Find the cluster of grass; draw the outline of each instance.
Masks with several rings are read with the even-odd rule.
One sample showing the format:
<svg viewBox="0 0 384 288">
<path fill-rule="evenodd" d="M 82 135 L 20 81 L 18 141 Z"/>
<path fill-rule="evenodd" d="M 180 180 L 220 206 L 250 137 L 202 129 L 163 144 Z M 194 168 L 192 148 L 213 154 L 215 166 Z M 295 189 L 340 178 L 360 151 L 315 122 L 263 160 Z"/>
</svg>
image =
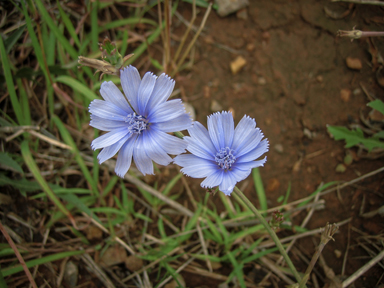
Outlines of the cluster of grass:
<svg viewBox="0 0 384 288">
<path fill-rule="evenodd" d="M 177 2 L 171 7 L 166 4 L 164 20 L 158 18 L 156 2 L 132 1 L 120 6 L 112 1 L 88 1 L 86 6 L 72 2 L 35 0 L 6 3 L 1 29 L 0 45 L 2 73 L 1 83 L 2 87 L 0 125 L 2 151 L 0 155 L 0 170 L 2 233 L 7 241 L 0 244 L 0 287 L 22 287 L 29 281 L 32 287 L 45 285 L 60 287 L 64 277 L 68 281 L 68 263 L 72 262 L 82 272 L 78 282 L 86 288 L 94 282 L 106 287 L 162 287 L 173 279 L 180 287 L 187 286 L 179 276 L 182 271 L 223 282 L 235 282 L 241 287 L 255 287 L 253 280 L 246 277 L 245 272 L 253 269 L 256 262 L 268 267 L 268 257 L 275 259 L 275 250 L 263 228 L 239 199 L 226 197 L 221 193 L 217 194 L 226 210 L 220 214 L 212 203 L 210 194 L 192 191 L 187 182 L 176 168 L 156 168 L 156 178 L 140 178 L 133 168 L 123 180 L 114 175 L 115 160 L 110 160 L 100 167 L 97 161 L 97 153 L 90 150 L 90 143 L 99 133 L 90 127 L 87 107 L 92 100 L 99 98 L 100 80 L 89 67 L 77 68 L 77 58 L 81 55 L 91 58 L 101 58 L 98 44 L 106 34 L 113 38 L 121 54 L 135 53 L 127 64 L 134 62 L 139 69 L 154 67 L 174 75 L 185 67 L 185 60 L 193 46 L 193 42 L 182 51 L 178 50 L 176 56 L 170 56 L 170 45 L 164 44 L 164 59 L 154 59 L 147 47 L 162 38 L 164 43 L 169 43 L 170 35 L 166 25 L 168 17 L 177 9 Z M 285 214 L 286 221 L 282 228 L 297 232 L 295 239 L 313 234 L 319 231 L 308 231 L 302 226 L 290 226 L 290 213 L 307 208 L 315 209 L 321 202 L 312 200 L 331 184 L 323 186 L 306 199 L 288 204 L 289 191 L 281 198 L 282 206 L 269 210 L 259 173 L 255 169 L 253 177 L 261 209 L 264 214 L 280 208 Z M 100 268 L 100 260 L 116 245 L 121 247 L 141 265 L 134 271 L 117 266 Z M 288 270 L 279 261 L 274 273 L 289 284 L 293 284 Z M 119 84 L 119 78 L 106 75 L 106 79 Z M 99 236 L 90 236 L 91 227 L 96 227 Z M 287 237 L 282 243 L 291 243 L 293 238 Z M 227 274 L 220 274 L 222 267 L 226 267 Z M 196 1 L 204 7 L 208 4 L 204 1 Z"/>
</svg>

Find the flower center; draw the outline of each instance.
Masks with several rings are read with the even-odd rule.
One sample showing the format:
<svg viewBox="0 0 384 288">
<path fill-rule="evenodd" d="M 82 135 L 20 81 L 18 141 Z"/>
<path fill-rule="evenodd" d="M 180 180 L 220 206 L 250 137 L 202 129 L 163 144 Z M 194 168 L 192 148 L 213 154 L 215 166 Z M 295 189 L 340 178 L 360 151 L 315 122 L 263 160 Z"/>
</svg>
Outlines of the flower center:
<svg viewBox="0 0 384 288">
<path fill-rule="evenodd" d="M 128 125 L 128 131 L 131 133 L 141 134 L 142 131 L 147 129 L 148 125 L 148 121 L 145 117 L 140 115 L 136 115 L 136 113 L 132 113 L 134 114 L 128 114 L 125 119 L 125 121 Z"/>
<path fill-rule="evenodd" d="M 216 153 L 215 160 L 218 165 L 221 169 L 228 170 L 230 170 L 232 166 L 233 162 L 234 164 L 236 160 L 236 158 L 233 154 L 234 152 L 235 151 L 228 147 L 224 148 L 221 148 L 219 152 Z"/>
</svg>

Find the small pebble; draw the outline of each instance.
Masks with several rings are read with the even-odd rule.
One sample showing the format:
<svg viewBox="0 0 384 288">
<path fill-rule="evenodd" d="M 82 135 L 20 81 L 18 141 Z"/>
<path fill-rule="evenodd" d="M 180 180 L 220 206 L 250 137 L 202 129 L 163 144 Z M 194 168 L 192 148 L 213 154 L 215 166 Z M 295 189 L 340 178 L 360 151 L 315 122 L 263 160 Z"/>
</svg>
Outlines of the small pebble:
<svg viewBox="0 0 384 288">
<path fill-rule="evenodd" d="M 351 93 L 352 93 L 351 90 L 347 89 L 342 89 L 340 92 L 340 97 L 343 102 L 348 102 L 350 101 Z"/>
<path fill-rule="evenodd" d="M 140 270 L 144 265 L 143 260 L 140 258 L 134 255 L 129 255 L 125 260 L 125 267 L 132 272 Z"/>
<path fill-rule="evenodd" d="M 89 226 L 86 231 L 86 238 L 91 241 L 101 239 L 103 234 L 102 229 L 101 231 L 98 227 L 91 225 L 93 226 Z"/>
<path fill-rule="evenodd" d="M 246 8 L 239 10 L 236 12 L 236 16 L 238 19 L 247 20 L 248 18 L 247 10 L 245 9 Z"/>
<path fill-rule="evenodd" d="M 78 271 L 78 266 L 72 261 L 68 261 L 65 266 L 64 277 L 64 279 L 69 288 L 75 287 L 77 286 L 79 270 Z"/>
<path fill-rule="evenodd" d="M 246 64 L 247 63 L 246 61 L 242 56 L 238 56 L 235 60 L 230 63 L 230 67 L 233 75 L 237 74 Z"/>
<path fill-rule="evenodd" d="M 346 59 L 346 63 L 347 67 L 354 70 L 358 70 L 362 69 L 362 64 L 361 60 L 357 58 L 347 57 Z"/>
<path fill-rule="evenodd" d="M 361 89 L 359 88 L 357 88 L 353 90 L 352 93 L 354 96 L 361 94 Z"/>
<path fill-rule="evenodd" d="M 263 77 L 259 77 L 258 80 L 258 84 L 261 85 L 265 85 L 267 82 L 265 78 Z"/>
<path fill-rule="evenodd" d="M 319 75 L 316 77 L 316 80 L 320 83 L 324 82 L 323 81 L 323 76 Z"/>
<path fill-rule="evenodd" d="M 346 166 L 343 164 L 341 163 L 337 165 L 335 171 L 338 173 L 344 173 L 346 170 Z"/>
<path fill-rule="evenodd" d="M 279 143 L 280 144 L 276 144 L 274 147 L 274 148 L 278 153 L 282 154 L 284 152 L 283 145 Z"/>
<path fill-rule="evenodd" d="M 212 112 L 218 112 L 223 110 L 222 104 L 221 106 L 216 100 L 212 100 L 210 109 L 211 109 Z"/>
<path fill-rule="evenodd" d="M 335 249 L 334 252 L 334 253 L 336 257 L 336 258 L 340 258 L 342 256 L 342 252 L 339 250 Z"/>
<path fill-rule="evenodd" d="M 217 12 L 219 16 L 224 17 L 241 9 L 244 8 L 249 5 L 249 4 L 248 0 L 217 0 L 214 2 L 218 5 L 218 9 Z"/>
<path fill-rule="evenodd" d="M 344 158 L 344 164 L 348 166 L 348 165 L 352 164 L 353 160 L 353 156 L 351 154 L 347 154 Z"/>
<path fill-rule="evenodd" d="M 108 267 L 124 262 L 125 262 L 127 256 L 125 248 L 120 245 L 116 244 L 107 248 L 107 249 L 102 256 L 100 260 L 100 262 L 101 266 Z"/>
<path fill-rule="evenodd" d="M 251 43 L 248 43 L 246 46 L 246 50 L 250 52 L 254 51 L 255 47 L 255 44 Z"/>
</svg>

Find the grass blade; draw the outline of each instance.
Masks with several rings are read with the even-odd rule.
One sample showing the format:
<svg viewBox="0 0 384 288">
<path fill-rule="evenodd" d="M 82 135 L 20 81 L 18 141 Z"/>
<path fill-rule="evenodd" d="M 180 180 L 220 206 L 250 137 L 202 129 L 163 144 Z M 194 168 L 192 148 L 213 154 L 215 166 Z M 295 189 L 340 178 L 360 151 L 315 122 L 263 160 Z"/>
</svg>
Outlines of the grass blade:
<svg viewBox="0 0 384 288">
<path fill-rule="evenodd" d="M 2 37 L 0 37 L 0 50 L 3 69 L 6 82 L 12 106 L 18 122 L 20 125 L 24 125 L 24 119 L 21 107 L 17 97 L 10 66 L 9 60 L 4 45 Z"/>
<path fill-rule="evenodd" d="M 99 195 L 98 192 L 97 184 L 94 180 L 87 167 L 76 145 L 69 132 L 59 118 L 55 115 L 52 118 L 53 121 L 58 128 L 61 135 L 65 143 L 71 147 L 73 152 L 75 156 L 75 159 L 79 166 L 84 176 L 92 188 L 92 193 L 93 191 L 94 195 Z"/>
<path fill-rule="evenodd" d="M 65 75 L 61 75 L 54 80 L 57 82 L 59 82 L 67 85 L 71 87 L 73 90 L 77 91 L 82 94 L 86 98 L 91 101 L 95 99 L 99 99 L 99 97 L 90 89 L 85 85 L 79 81 L 76 80 L 71 77 Z"/>
<path fill-rule="evenodd" d="M 44 5 L 41 0 L 35 0 L 35 2 L 40 12 L 40 14 L 42 18 L 54 33 L 56 37 L 63 47 L 66 50 L 73 60 L 76 60 L 78 56 L 78 53 L 69 42 L 62 32 L 61 33 L 57 25 L 50 16 L 48 12 L 45 8 Z"/>
<path fill-rule="evenodd" d="M 30 171 L 33 175 L 36 180 L 40 185 L 43 190 L 60 211 L 69 218 L 74 226 L 76 226 L 75 222 L 71 214 L 70 213 L 60 201 L 53 192 L 41 174 L 33 158 L 32 157 L 29 147 L 28 141 L 24 140 L 21 145 L 21 149 L 22 155 L 26 164 Z"/>
<path fill-rule="evenodd" d="M 85 253 L 85 250 L 81 251 L 71 251 L 63 252 L 36 259 L 26 262 L 26 266 L 29 268 L 51 262 L 59 260 L 64 258 L 82 254 Z M 23 267 L 20 265 L 15 265 L 17 266 L 2 269 L 2 273 L 4 277 L 23 271 Z"/>
<path fill-rule="evenodd" d="M 252 168 L 252 175 L 254 182 L 255 188 L 260 204 L 260 206 L 261 210 L 265 211 L 268 209 L 267 200 L 264 189 L 263 184 L 260 173 L 258 168 L 254 168 L 253 170 Z M 261 214 L 264 216 L 267 214 L 265 213 Z"/>
<path fill-rule="evenodd" d="M 71 21 L 67 15 L 62 8 L 58 0 L 56 2 L 58 7 L 61 18 L 68 32 L 74 41 L 76 45 L 77 45 L 79 49 L 81 45 L 78 37 Z"/>
</svg>

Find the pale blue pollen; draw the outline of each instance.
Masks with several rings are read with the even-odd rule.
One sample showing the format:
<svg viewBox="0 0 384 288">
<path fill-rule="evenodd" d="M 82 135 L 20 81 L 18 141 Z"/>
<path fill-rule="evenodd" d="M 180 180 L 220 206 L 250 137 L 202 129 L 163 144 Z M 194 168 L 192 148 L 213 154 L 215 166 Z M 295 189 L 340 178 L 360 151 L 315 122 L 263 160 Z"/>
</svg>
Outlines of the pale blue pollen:
<svg viewBox="0 0 384 288">
<path fill-rule="evenodd" d="M 147 129 L 148 125 L 148 121 L 144 116 L 140 115 L 136 115 L 136 113 L 132 113 L 134 114 L 129 114 L 125 117 L 125 121 L 128 125 L 128 131 L 131 133 L 141 134 L 141 132 Z"/>
<path fill-rule="evenodd" d="M 228 147 L 224 148 L 221 148 L 219 152 L 216 153 L 215 160 L 219 167 L 224 170 L 230 170 L 232 166 L 232 164 L 234 164 L 236 160 L 236 158 L 234 154 L 234 150 Z"/>
</svg>

